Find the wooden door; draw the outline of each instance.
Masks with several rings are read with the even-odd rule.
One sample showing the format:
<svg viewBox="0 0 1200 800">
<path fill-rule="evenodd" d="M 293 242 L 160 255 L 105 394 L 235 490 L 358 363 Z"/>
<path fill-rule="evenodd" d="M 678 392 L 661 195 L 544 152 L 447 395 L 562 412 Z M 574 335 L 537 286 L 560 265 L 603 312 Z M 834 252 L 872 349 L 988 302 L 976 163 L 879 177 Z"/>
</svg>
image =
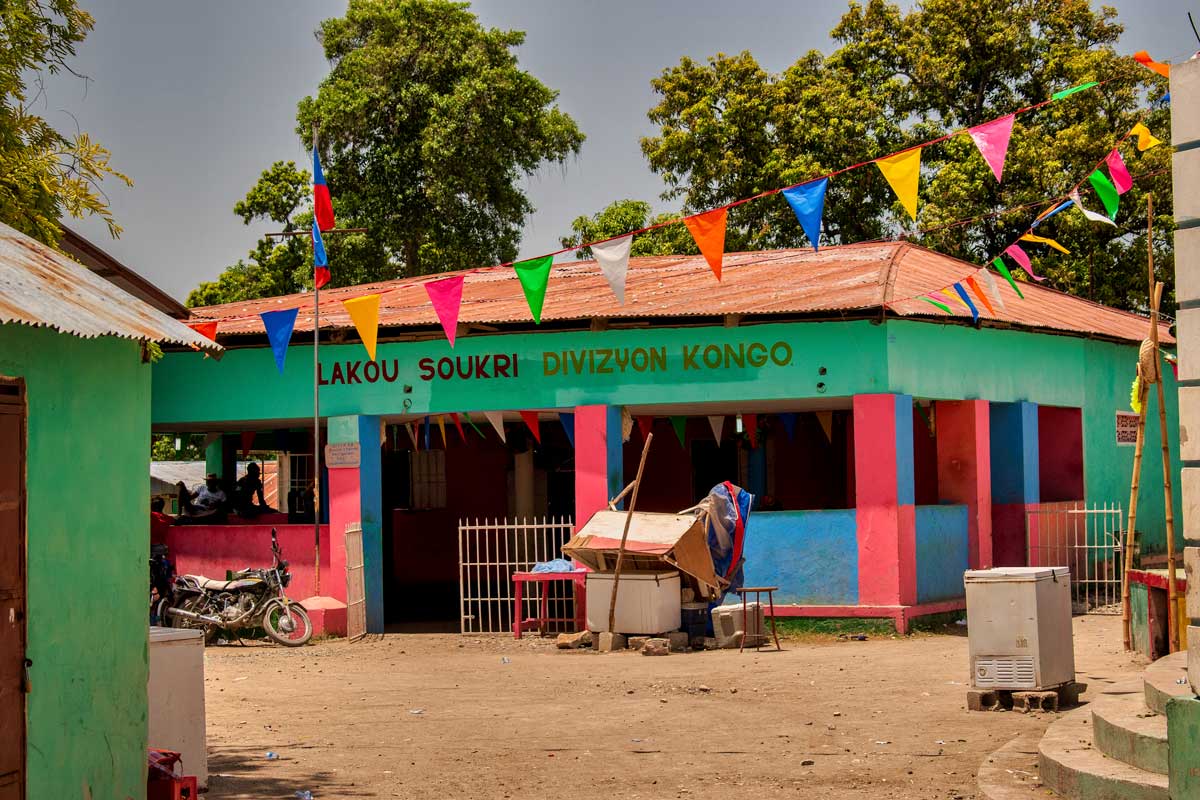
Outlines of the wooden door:
<svg viewBox="0 0 1200 800">
<path fill-rule="evenodd" d="M 25 518 L 26 411 L 23 381 L 0 378 L 0 800 L 23 800 L 25 796 L 25 662 L 26 654 L 25 597 L 26 585 L 25 562 L 26 539 Z"/>
</svg>

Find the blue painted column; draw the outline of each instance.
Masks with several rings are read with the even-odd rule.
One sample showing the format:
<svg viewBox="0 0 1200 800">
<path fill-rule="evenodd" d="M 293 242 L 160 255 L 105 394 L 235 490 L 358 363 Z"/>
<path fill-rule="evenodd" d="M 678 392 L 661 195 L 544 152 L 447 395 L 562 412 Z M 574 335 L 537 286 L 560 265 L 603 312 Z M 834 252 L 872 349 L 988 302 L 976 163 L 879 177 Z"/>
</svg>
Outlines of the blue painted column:
<svg viewBox="0 0 1200 800">
<path fill-rule="evenodd" d="M 344 524 L 356 521 L 362 524 L 367 631 L 382 634 L 384 627 L 383 586 L 381 459 L 381 424 L 379 416 L 336 416 L 328 419 L 328 437 L 331 444 L 358 442 L 360 449 L 360 463 L 358 468 L 330 468 L 330 503 L 331 569 L 335 574 L 332 579 L 345 586 L 345 565 Z"/>
<path fill-rule="evenodd" d="M 1023 566 L 1027 565 L 1026 530 L 1026 513 L 1037 508 L 1040 502 L 1038 432 L 1038 407 L 1034 403 L 1022 401 L 1010 403 L 990 403 L 990 425 L 993 562 L 995 566 Z"/>
</svg>

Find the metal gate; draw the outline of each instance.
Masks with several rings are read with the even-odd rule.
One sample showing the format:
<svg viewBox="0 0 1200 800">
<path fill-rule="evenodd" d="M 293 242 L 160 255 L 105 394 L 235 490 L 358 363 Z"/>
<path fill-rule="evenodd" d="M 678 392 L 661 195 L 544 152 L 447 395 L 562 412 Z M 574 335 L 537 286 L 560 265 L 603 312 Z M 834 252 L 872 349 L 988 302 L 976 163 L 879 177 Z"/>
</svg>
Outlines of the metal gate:
<svg viewBox="0 0 1200 800">
<path fill-rule="evenodd" d="M 511 633 L 513 628 L 513 572 L 530 571 L 536 563 L 561 558 L 561 548 L 574 532 L 571 518 L 459 520 L 459 560 L 461 633 Z M 548 609 L 551 617 L 568 618 L 574 617 L 574 601 L 571 582 L 541 584 L 541 590 L 548 592 Z M 523 612 L 532 612 L 537 598 L 525 596 Z"/>
<path fill-rule="evenodd" d="M 1026 513 L 1027 555 L 1029 566 L 1065 566 L 1070 570 L 1073 603 L 1077 613 L 1121 614 L 1123 555 L 1122 539 L 1123 518 L 1121 505 L 1108 503 L 1087 505 L 1082 500 L 1044 504 Z"/>
<path fill-rule="evenodd" d="M 365 581 L 362 530 L 361 524 L 354 523 L 346 526 L 345 533 L 347 605 L 347 638 L 351 641 L 359 640 L 366 635 Z"/>
</svg>

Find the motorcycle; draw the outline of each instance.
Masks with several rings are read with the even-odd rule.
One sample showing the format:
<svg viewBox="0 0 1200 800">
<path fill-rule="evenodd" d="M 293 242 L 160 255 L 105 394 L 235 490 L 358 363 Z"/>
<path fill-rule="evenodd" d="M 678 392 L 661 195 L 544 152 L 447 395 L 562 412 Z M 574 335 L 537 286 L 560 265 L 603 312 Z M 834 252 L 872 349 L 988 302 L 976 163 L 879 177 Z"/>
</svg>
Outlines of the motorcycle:
<svg viewBox="0 0 1200 800">
<path fill-rule="evenodd" d="M 234 632 L 260 626 L 272 640 L 282 645 L 295 647 L 304 645 L 312 637 L 312 624 L 303 606 L 288 599 L 284 591 L 292 579 L 278 544 L 276 532 L 273 528 L 271 535 L 273 559 L 272 567 L 264 569 L 246 569 L 233 574 L 230 581 L 213 580 L 201 575 L 182 575 L 176 578 L 172 592 L 160 605 L 159 619 L 169 620 L 172 627 L 204 630 L 206 644 L 214 643 L 221 631 Z"/>
<path fill-rule="evenodd" d="M 165 620 L 160 620 L 159 613 L 162 607 L 162 600 L 166 598 L 171 594 L 174 576 L 174 566 L 170 560 L 167 545 L 163 544 L 151 544 L 149 566 L 150 582 L 150 625 L 158 625 Z"/>
</svg>

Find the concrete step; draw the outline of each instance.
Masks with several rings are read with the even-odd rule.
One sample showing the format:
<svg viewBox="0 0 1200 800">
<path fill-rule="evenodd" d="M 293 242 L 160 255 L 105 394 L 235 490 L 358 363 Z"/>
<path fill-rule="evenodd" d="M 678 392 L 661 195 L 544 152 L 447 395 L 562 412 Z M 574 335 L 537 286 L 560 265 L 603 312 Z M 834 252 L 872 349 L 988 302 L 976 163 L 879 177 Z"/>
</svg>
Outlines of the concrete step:
<svg viewBox="0 0 1200 800">
<path fill-rule="evenodd" d="M 1166 701 L 1177 696 L 1192 696 L 1192 691 L 1186 682 L 1187 674 L 1187 652 L 1181 651 L 1162 658 L 1148 666 L 1143 675 L 1145 702 L 1150 709 L 1161 715 L 1166 715 Z M 1185 680 L 1184 684 L 1177 683 L 1180 678 Z"/>
<path fill-rule="evenodd" d="M 1146 771 L 1166 775 L 1168 770 L 1167 718 L 1147 708 L 1143 692 L 1134 691 L 1127 694 L 1104 694 L 1088 707 L 1092 712 L 1093 742 L 1096 748 L 1109 757 Z"/>
<path fill-rule="evenodd" d="M 986 800 L 1048 800 L 1038 773 L 1038 742 L 1041 735 L 1035 731 L 1026 731 L 1013 739 L 984 759 L 977 772 L 977 781 L 982 797 Z"/>
<path fill-rule="evenodd" d="M 1039 775 L 1044 785 L 1063 797 L 1073 800 L 1168 800 L 1168 776 L 1146 771 L 1107 756 L 1092 745 L 1091 707 L 1086 706 L 1064 715 L 1049 726 L 1039 744 Z"/>
</svg>

